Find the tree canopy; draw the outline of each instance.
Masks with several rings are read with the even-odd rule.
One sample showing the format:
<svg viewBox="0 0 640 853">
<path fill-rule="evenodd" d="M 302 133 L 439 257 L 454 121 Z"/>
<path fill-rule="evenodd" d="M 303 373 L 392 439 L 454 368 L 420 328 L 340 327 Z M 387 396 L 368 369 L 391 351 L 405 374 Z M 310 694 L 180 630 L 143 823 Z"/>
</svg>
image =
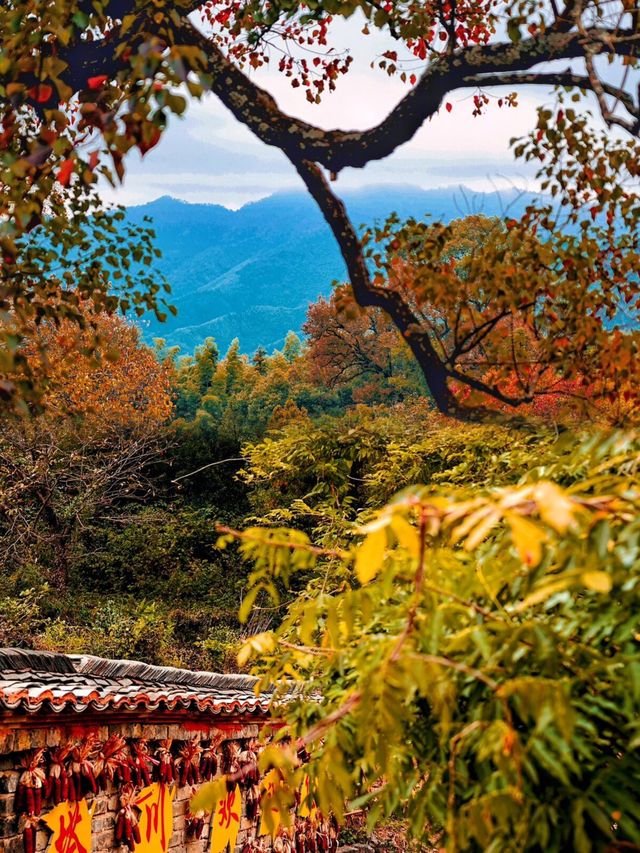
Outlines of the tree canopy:
<svg viewBox="0 0 640 853">
<path fill-rule="evenodd" d="M 526 377 L 516 395 L 502 391 L 498 382 L 484 384 L 445 358 L 421 327 L 413 301 L 371 275 L 358 236 L 322 169 L 334 176 L 347 166 L 360 167 L 389 155 L 442 107 L 452 108 L 446 96 L 460 88 L 474 88 L 473 111 L 480 116 L 497 86 L 513 90 L 498 99 L 504 109 L 516 107 L 518 92 L 531 85 L 546 85 L 558 103 L 551 109 L 541 108 L 530 138 L 516 144 L 515 155 L 539 161 L 542 184 L 564 215 L 545 202 L 531 208 L 521 222 L 511 224 L 509 239 L 521 246 L 515 254 L 501 243 L 492 249 L 502 271 L 495 283 L 485 275 L 485 298 L 492 282 L 505 310 L 522 311 L 518 283 L 534 261 L 543 267 L 550 250 L 558 260 L 546 273 L 545 287 L 562 298 L 583 294 L 571 320 L 584 348 L 601 349 L 604 324 L 621 300 L 631 312 L 636 304 L 628 296 L 629 271 L 636 265 L 638 204 L 629 185 L 637 176 L 637 142 L 640 114 L 634 91 L 639 38 L 637 10 L 632 0 L 602 4 L 588 0 L 508 2 L 343 3 L 201 2 L 197 0 L 121 0 L 36 3 L 11 0 L 0 11 L 0 96 L 2 104 L 3 268 L 4 311 L 15 327 L 5 335 L 4 356 L 8 369 L 20 358 L 20 329 L 25 312 L 56 318 L 63 309 L 74 316 L 70 284 L 110 311 L 117 307 L 114 295 L 106 296 L 106 281 L 121 282 L 121 304 L 157 308 L 161 283 L 153 278 L 136 282 L 115 254 L 115 273 L 85 250 L 66 278 L 53 275 L 51 254 L 33 256 L 34 239 L 23 239 L 41 228 L 59 248 L 79 229 L 93 227 L 100 207 L 94 188 L 97 173 L 116 181 L 124 178 L 127 153 L 134 147 L 144 153 L 158 143 L 170 115 L 184 113 L 189 98 L 211 92 L 264 143 L 280 148 L 293 164 L 332 228 L 346 263 L 355 299 L 360 306 L 381 308 L 393 319 L 420 365 L 436 405 L 447 412 L 457 408 L 452 381 L 515 403 L 531 400 L 532 384 Z M 386 31 L 397 46 L 380 60 L 383 72 L 404 76 L 409 90 L 380 124 L 363 131 L 324 129 L 285 114 L 270 94 L 258 87 L 247 72 L 276 58 L 278 45 L 285 48 L 277 68 L 314 101 L 335 88 L 350 66 L 349 55 L 338 54 L 331 40 L 331 20 L 357 12 L 365 18 L 362 39 L 373 28 Z M 538 296 L 525 323 L 543 328 L 541 346 L 549 352 L 558 345 L 557 329 L 567 318 Z M 632 335 L 613 334 L 611 361 L 631 363 L 636 341 Z M 601 358 L 605 384 L 617 381 Z M 591 115 L 582 98 L 591 92 L 596 115 Z M 444 293 L 433 294 L 436 312 Z M 406 72 L 408 59 L 420 71 Z M 4 394 L 13 393 L 7 377 Z M 521 370 L 517 350 L 514 369 Z"/>
</svg>

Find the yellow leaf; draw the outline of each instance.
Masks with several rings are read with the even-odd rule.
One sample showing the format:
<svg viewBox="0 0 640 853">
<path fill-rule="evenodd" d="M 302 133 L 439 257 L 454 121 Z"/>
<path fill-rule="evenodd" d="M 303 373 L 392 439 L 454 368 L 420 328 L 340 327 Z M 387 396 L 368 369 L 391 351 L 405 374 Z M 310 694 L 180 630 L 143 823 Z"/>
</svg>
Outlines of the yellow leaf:
<svg viewBox="0 0 640 853">
<path fill-rule="evenodd" d="M 527 565 L 533 567 L 538 565 L 542 556 L 542 546 L 547 537 L 544 531 L 536 524 L 517 514 L 509 514 L 507 518 L 511 531 L 512 540 L 522 561 Z"/>
<path fill-rule="evenodd" d="M 219 800 L 227 793 L 225 776 L 222 776 L 212 781 L 202 784 L 192 798 L 189 805 L 190 810 L 194 813 L 200 811 L 209 812 L 213 812 Z"/>
<path fill-rule="evenodd" d="M 420 548 L 420 542 L 418 532 L 406 519 L 399 515 L 394 515 L 391 523 L 391 527 L 400 545 L 404 548 L 414 557 L 418 556 Z"/>
<path fill-rule="evenodd" d="M 612 585 L 612 581 L 611 577 L 607 572 L 601 571 L 589 571 L 583 573 L 581 578 L 586 587 L 591 590 L 605 594 L 611 591 Z"/>
<path fill-rule="evenodd" d="M 519 613 L 535 605 L 545 601 L 557 592 L 561 592 L 565 590 L 575 582 L 575 576 L 568 576 L 549 583 L 535 590 L 516 606 L 508 610 L 513 613 Z"/>
<path fill-rule="evenodd" d="M 464 544 L 465 550 L 472 551 L 484 540 L 500 519 L 500 511 L 497 509 L 492 509 L 490 513 L 471 531 Z"/>
<path fill-rule="evenodd" d="M 559 533 L 563 533 L 573 524 L 576 507 L 574 503 L 556 484 L 549 482 L 540 482 L 535 489 L 535 498 L 541 518 L 551 527 Z"/>
<path fill-rule="evenodd" d="M 363 585 L 370 581 L 379 571 L 383 563 L 387 541 L 386 528 L 382 528 L 369 533 L 361 545 L 357 549 L 355 565 L 356 574 L 361 584 Z"/>
<path fill-rule="evenodd" d="M 467 502 L 464 506 L 473 511 L 468 514 L 463 514 L 457 512 L 448 514 L 448 520 L 461 518 L 464 516 L 464 520 L 459 523 L 451 532 L 451 544 L 453 545 L 465 538 L 473 528 L 477 526 L 487 515 L 491 515 L 496 510 L 490 505 L 483 503 L 479 508 L 475 508 L 475 502 Z M 459 510 L 460 506 L 455 509 Z"/>
<path fill-rule="evenodd" d="M 254 652 L 259 655 L 272 651 L 275 647 L 275 640 L 272 632 L 264 632 L 252 636 L 245 642 L 238 652 L 237 659 L 239 666 L 244 666 L 252 656 Z"/>
</svg>

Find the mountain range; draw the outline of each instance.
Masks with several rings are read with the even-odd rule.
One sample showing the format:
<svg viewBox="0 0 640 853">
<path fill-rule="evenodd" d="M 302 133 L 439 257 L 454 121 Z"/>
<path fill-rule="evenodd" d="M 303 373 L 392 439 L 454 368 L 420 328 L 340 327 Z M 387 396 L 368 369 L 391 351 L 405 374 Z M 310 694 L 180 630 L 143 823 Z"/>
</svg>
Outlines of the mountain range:
<svg viewBox="0 0 640 853">
<path fill-rule="evenodd" d="M 260 345 L 270 351 L 281 346 L 288 330 L 300 331 L 309 303 L 331 292 L 333 280 L 345 280 L 345 268 L 335 241 L 313 200 L 306 193 L 282 192 L 233 210 L 217 205 L 191 204 L 166 196 L 127 210 L 129 220 L 140 225 L 149 216 L 162 256 L 157 265 L 173 289 L 169 300 L 179 312 L 162 324 L 148 315 L 139 320 L 146 340 L 162 337 L 188 354 L 209 335 L 214 337 L 222 354 L 237 336 L 243 352 L 253 353 Z M 345 194 L 345 200 L 354 225 L 370 225 L 395 211 L 401 218 L 430 216 L 433 220 L 448 221 L 473 213 L 492 215 L 518 215 L 530 197 L 516 191 L 479 193 L 456 187 L 434 190 L 423 190 L 405 186 L 385 186 Z"/>
</svg>

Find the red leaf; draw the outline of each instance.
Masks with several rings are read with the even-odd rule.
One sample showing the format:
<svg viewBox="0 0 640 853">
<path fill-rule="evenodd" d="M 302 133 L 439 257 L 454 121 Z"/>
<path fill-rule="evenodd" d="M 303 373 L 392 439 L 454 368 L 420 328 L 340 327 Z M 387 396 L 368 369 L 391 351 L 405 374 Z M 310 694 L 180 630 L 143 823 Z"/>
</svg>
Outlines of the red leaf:
<svg viewBox="0 0 640 853">
<path fill-rule="evenodd" d="M 159 141 L 161 137 L 161 131 L 158 129 L 154 129 L 148 139 L 140 139 L 138 143 L 138 147 L 140 151 L 143 156 L 156 145 Z"/>
<path fill-rule="evenodd" d="M 448 102 L 445 105 L 447 112 L 451 112 L 452 110 L 452 104 Z"/>
<path fill-rule="evenodd" d="M 98 150 L 94 150 L 91 154 L 89 158 L 89 165 L 91 170 L 95 170 L 98 163 L 100 154 Z"/>
<path fill-rule="evenodd" d="M 108 75 L 100 75 L 88 78 L 88 87 L 92 90 L 96 90 L 102 88 L 108 79 Z"/>
<path fill-rule="evenodd" d="M 45 103 L 50 100 L 53 94 L 53 87 L 47 84 L 41 84 L 31 87 L 28 91 L 29 96 L 38 103 Z"/>
<path fill-rule="evenodd" d="M 74 162 L 72 159 L 68 159 L 63 162 L 56 175 L 58 182 L 63 186 L 67 186 L 69 182 L 74 169 Z"/>
</svg>

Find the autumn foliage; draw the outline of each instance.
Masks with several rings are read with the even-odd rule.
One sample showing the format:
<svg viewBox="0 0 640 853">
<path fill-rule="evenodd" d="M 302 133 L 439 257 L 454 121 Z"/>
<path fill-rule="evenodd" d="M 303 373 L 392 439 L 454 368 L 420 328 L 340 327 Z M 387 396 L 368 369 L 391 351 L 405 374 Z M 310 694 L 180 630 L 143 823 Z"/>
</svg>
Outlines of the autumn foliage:
<svg viewBox="0 0 640 853">
<path fill-rule="evenodd" d="M 141 342 L 139 329 L 119 316 L 99 315 L 94 332 L 82 332 L 73 322 L 64 322 L 58 327 L 39 329 L 27 346 L 27 356 L 38 364 L 33 369 L 47 375 L 47 389 L 42 400 L 47 418 L 72 416 L 83 424 L 83 428 L 98 433 L 127 431 L 140 432 L 157 430 L 168 420 L 173 410 L 171 368 L 159 362 L 154 351 Z M 99 347 L 93 350 L 96 332 Z M 42 338 L 46 338 L 46 347 L 42 347 Z M 44 357 L 48 363 L 45 370 Z"/>
<path fill-rule="evenodd" d="M 171 373 L 140 340 L 139 331 L 123 319 L 104 315 L 98 318 L 100 349 L 86 345 L 93 332 L 82 333 L 72 321 L 56 327 L 33 328 L 24 355 L 33 364 L 33 376 L 42 370 L 47 376 L 43 411 L 5 417 L 0 442 L 0 528 L 3 532 L 2 558 L 8 567 L 24 565 L 41 554 L 50 568 L 48 576 L 63 587 L 68 582 L 69 556 L 73 543 L 85 525 L 112 508 L 147 496 L 152 488 L 149 473 L 150 466 L 159 459 L 163 443 L 162 428 L 172 413 Z M 38 363 L 45 352 L 50 364 Z"/>
</svg>

